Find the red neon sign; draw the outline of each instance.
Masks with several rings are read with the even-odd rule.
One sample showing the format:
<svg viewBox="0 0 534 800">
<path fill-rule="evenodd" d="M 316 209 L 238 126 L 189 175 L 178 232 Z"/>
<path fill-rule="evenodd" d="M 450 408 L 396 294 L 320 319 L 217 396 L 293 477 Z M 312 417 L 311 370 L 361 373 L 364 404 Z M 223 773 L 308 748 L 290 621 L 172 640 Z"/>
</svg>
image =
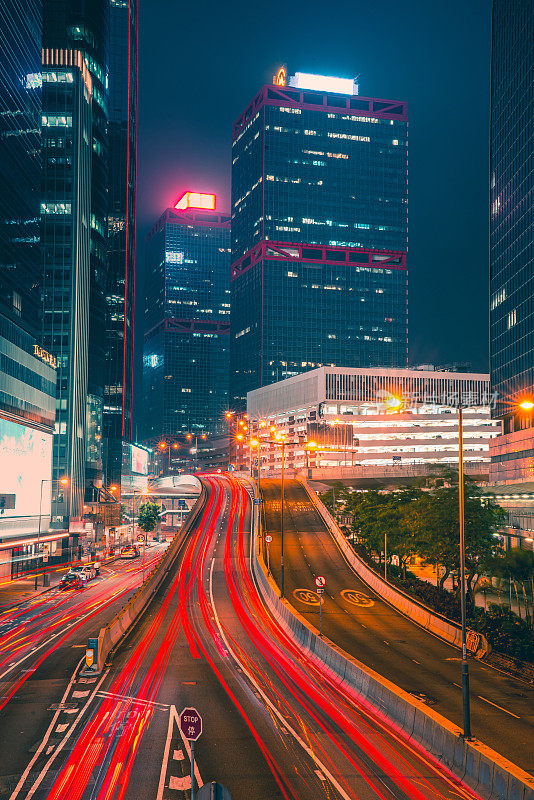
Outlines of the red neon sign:
<svg viewBox="0 0 534 800">
<path fill-rule="evenodd" d="M 174 209 L 181 210 L 189 208 L 212 210 L 215 210 L 216 204 L 216 194 L 210 194 L 187 191 L 178 199 Z"/>
</svg>

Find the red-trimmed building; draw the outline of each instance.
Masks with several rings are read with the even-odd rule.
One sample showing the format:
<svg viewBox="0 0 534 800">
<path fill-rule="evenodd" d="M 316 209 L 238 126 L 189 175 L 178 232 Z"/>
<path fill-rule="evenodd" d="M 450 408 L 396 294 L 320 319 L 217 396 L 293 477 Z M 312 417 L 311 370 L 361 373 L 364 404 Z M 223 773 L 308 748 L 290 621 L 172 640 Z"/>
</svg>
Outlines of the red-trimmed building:
<svg viewBox="0 0 534 800">
<path fill-rule="evenodd" d="M 215 210 L 215 196 L 194 192 L 184 192 L 174 207 L 166 210 L 149 233 L 147 239 L 145 328 L 143 366 L 144 396 L 144 440 L 157 445 L 158 440 L 194 445 L 197 437 L 200 445 L 202 435 L 223 434 L 227 425 L 223 415 L 228 406 L 228 390 L 230 311 L 230 217 Z"/>
<path fill-rule="evenodd" d="M 360 97 L 355 82 L 296 73 L 285 86 L 279 72 L 274 85 L 264 85 L 234 125 L 232 159 L 232 285 L 230 406 L 243 409 L 247 391 L 321 366 L 374 367 L 405 367 L 407 363 L 407 120 L 406 102 Z"/>
</svg>

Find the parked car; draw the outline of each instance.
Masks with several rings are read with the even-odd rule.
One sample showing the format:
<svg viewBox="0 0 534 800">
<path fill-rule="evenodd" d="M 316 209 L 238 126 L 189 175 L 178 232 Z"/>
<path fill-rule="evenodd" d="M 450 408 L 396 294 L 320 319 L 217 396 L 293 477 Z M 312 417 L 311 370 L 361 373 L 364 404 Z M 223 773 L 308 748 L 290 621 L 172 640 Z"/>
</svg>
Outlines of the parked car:
<svg viewBox="0 0 534 800">
<path fill-rule="evenodd" d="M 138 546 L 129 546 L 123 548 L 121 552 L 121 559 L 131 559 L 139 557 L 140 553 Z"/>
</svg>

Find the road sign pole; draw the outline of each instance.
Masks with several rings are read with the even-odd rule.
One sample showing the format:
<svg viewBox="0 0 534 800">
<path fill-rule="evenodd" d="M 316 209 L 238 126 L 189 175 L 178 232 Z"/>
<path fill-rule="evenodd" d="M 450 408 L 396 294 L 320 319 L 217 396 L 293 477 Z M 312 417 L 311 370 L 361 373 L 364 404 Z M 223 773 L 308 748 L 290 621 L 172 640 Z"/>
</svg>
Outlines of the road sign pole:
<svg viewBox="0 0 534 800">
<path fill-rule="evenodd" d="M 322 639 L 322 597 L 320 593 L 319 595 L 319 599 L 320 619 L 320 636 Z"/>
<path fill-rule="evenodd" d="M 191 750 L 191 800 L 194 800 L 195 792 L 195 788 L 194 757 L 194 740 L 191 740 L 190 744 Z"/>
<path fill-rule="evenodd" d="M 270 544 L 267 544 L 267 559 L 268 575 L 270 575 Z"/>
</svg>

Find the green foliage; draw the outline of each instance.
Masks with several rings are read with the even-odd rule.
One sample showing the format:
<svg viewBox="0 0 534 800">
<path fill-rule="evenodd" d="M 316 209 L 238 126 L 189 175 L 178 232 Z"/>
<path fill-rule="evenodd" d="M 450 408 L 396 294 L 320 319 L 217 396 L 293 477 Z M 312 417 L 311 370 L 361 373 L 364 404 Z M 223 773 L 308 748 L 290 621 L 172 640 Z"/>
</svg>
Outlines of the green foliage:
<svg viewBox="0 0 534 800">
<path fill-rule="evenodd" d="M 344 509 L 354 515 L 353 528 L 361 543 L 368 552 L 382 553 L 387 539 L 388 560 L 393 553 L 397 555 L 403 568 L 410 557 L 419 556 L 425 565 L 441 565 L 440 589 L 451 572 L 459 570 L 459 502 L 457 486 L 445 485 L 426 490 L 417 487 L 394 492 L 355 492 L 349 495 Z M 503 524 L 504 512 L 493 502 L 482 498 L 479 490 L 474 484 L 467 483 L 465 489 L 465 515 L 466 571 L 468 586 L 471 590 L 475 578 L 485 570 L 487 564 L 502 553 L 499 541 L 494 535 Z"/>
<path fill-rule="evenodd" d="M 140 505 L 138 515 L 138 526 L 147 533 L 154 530 L 159 521 L 159 517 L 160 507 L 155 503 L 149 501 Z"/>
</svg>

